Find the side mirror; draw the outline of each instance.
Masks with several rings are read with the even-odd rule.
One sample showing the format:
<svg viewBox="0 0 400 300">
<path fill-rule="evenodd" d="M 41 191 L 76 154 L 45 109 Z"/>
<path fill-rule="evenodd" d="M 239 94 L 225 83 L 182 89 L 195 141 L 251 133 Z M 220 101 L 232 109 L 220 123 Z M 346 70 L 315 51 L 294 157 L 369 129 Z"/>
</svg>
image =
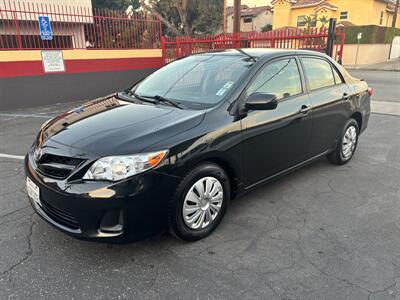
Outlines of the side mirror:
<svg viewBox="0 0 400 300">
<path fill-rule="evenodd" d="M 278 104 L 278 102 L 275 95 L 262 93 L 253 93 L 247 98 L 245 106 L 247 110 L 272 110 L 276 108 Z"/>
</svg>

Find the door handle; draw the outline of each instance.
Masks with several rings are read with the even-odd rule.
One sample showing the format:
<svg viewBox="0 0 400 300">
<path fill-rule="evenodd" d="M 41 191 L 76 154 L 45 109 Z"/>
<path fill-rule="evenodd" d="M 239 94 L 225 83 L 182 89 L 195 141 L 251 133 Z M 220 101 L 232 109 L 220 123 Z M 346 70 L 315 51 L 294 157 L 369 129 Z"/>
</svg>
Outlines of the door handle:
<svg viewBox="0 0 400 300">
<path fill-rule="evenodd" d="M 300 114 L 307 114 L 312 108 L 311 106 L 303 105 L 302 105 L 301 109 L 299 111 Z"/>
</svg>

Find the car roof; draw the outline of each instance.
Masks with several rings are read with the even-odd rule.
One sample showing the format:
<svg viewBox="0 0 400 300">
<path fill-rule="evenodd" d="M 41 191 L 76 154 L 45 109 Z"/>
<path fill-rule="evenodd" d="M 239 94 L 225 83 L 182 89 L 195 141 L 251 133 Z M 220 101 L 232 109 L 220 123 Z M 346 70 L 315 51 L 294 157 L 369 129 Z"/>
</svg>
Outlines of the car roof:
<svg viewBox="0 0 400 300">
<path fill-rule="evenodd" d="M 292 55 L 299 54 L 308 55 L 327 56 L 321 52 L 310 50 L 287 49 L 265 48 L 242 48 L 238 49 L 220 49 L 207 52 L 200 54 L 195 55 L 205 55 L 209 54 L 218 55 L 235 55 L 244 56 L 248 55 L 260 59 L 265 59 L 282 55 Z"/>
</svg>

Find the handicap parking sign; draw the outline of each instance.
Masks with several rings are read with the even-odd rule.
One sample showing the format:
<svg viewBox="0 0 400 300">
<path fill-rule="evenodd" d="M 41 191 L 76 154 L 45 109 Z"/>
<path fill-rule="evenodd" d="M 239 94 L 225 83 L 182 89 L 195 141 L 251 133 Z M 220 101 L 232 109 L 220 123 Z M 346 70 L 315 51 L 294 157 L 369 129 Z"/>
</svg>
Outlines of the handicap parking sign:
<svg viewBox="0 0 400 300">
<path fill-rule="evenodd" d="M 39 16 L 38 19 L 40 35 L 42 40 L 51 40 L 53 39 L 51 26 L 49 17 L 47 16 Z"/>
</svg>

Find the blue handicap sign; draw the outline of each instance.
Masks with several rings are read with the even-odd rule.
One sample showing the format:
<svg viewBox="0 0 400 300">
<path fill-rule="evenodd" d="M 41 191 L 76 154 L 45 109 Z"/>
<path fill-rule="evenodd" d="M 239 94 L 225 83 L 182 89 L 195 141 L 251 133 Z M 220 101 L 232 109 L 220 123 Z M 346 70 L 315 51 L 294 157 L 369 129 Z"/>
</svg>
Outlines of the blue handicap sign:
<svg viewBox="0 0 400 300">
<path fill-rule="evenodd" d="M 41 38 L 43 40 L 52 40 L 53 38 L 50 20 L 48 16 L 38 16 L 39 29 Z"/>
</svg>

